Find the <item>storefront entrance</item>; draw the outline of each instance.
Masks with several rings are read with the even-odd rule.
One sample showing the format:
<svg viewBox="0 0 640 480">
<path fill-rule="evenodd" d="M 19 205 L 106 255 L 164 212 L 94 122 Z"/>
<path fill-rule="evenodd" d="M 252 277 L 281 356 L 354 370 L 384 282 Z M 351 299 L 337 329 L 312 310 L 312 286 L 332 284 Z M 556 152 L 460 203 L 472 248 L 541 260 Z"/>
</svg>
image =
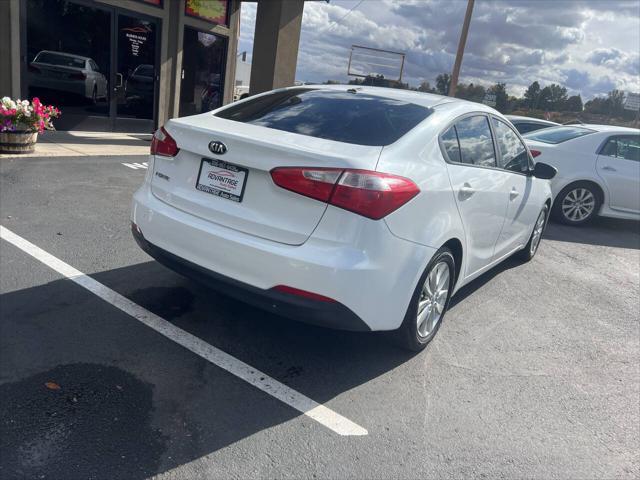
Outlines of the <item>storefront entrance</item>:
<svg viewBox="0 0 640 480">
<path fill-rule="evenodd" d="M 23 42 L 23 56 L 26 60 L 26 90 L 30 98 L 36 96 L 45 102 L 53 104 L 62 110 L 62 116 L 56 123 L 56 128 L 63 130 L 120 131 L 133 132 L 151 132 L 156 128 L 159 73 L 160 20 L 118 8 L 98 5 L 80 0 L 27 0 L 26 17 L 26 37 Z"/>
</svg>

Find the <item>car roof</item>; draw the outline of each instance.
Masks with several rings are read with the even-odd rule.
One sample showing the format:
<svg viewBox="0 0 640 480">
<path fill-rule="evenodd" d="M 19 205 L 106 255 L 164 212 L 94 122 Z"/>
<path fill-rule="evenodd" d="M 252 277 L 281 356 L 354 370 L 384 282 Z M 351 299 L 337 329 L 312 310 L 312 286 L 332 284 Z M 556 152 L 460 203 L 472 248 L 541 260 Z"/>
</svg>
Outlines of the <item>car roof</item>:
<svg viewBox="0 0 640 480">
<path fill-rule="evenodd" d="M 525 122 L 536 123 L 553 126 L 554 125 L 560 125 L 559 123 L 546 120 L 537 118 L 524 116 L 514 115 L 505 115 L 511 121 Z"/>
<path fill-rule="evenodd" d="M 434 94 L 402 89 L 359 85 L 337 84 L 316 84 L 293 87 L 289 88 L 311 88 L 319 90 L 344 91 L 353 90 L 372 95 L 403 101 L 415 104 L 429 108 L 447 103 L 455 104 L 466 103 L 472 103 L 477 106 L 489 108 L 484 105 L 456 98 Z"/>
<path fill-rule="evenodd" d="M 93 60 L 89 57 L 62 52 L 56 51 L 42 50 L 36 55 L 36 59 L 40 54 L 44 53 L 48 53 L 53 54 L 70 57 L 85 60 Z"/>
</svg>

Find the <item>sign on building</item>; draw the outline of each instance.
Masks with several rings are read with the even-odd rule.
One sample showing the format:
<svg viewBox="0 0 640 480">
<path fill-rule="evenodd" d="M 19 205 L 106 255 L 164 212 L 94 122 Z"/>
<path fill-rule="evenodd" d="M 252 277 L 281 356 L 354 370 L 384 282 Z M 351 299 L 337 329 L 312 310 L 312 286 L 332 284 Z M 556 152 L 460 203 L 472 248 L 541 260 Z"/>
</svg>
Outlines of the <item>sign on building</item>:
<svg viewBox="0 0 640 480">
<path fill-rule="evenodd" d="M 635 93 L 627 92 L 624 101 L 624 109 L 627 110 L 640 111 L 640 93 Z"/>
<path fill-rule="evenodd" d="M 484 97 L 482 103 L 486 105 L 491 107 L 495 107 L 496 105 L 496 94 L 494 93 L 487 92 Z"/>
<path fill-rule="evenodd" d="M 400 52 L 396 52 L 361 46 L 352 45 L 351 51 L 349 59 L 347 75 L 359 77 L 374 77 L 379 76 L 386 79 L 398 81 L 402 80 L 404 65 L 406 54 Z"/>
</svg>

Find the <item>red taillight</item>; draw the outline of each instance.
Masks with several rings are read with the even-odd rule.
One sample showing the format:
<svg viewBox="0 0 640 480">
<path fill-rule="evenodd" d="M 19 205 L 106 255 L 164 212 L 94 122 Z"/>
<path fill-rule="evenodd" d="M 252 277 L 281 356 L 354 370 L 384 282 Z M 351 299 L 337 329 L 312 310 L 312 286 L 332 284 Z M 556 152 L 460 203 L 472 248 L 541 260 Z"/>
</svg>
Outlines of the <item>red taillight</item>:
<svg viewBox="0 0 640 480">
<path fill-rule="evenodd" d="M 150 151 L 151 155 L 158 155 L 162 156 L 173 157 L 177 154 L 179 150 L 175 141 L 163 127 L 160 127 L 154 134 L 152 139 Z"/>
<path fill-rule="evenodd" d="M 284 285 L 279 285 L 272 288 L 272 290 L 308 299 L 325 302 L 336 303 L 336 300 L 322 295 L 307 291 Z"/>
<path fill-rule="evenodd" d="M 78 73 L 73 73 L 69 75 L 70 80 L 71 79 L 78 80 L 86 80 L 87 77 L 85 73 L 80 72 Z"/>
<path fill-rule="evenodd" d="M 419 189 L 412 181 L 400 176 L 365 170 L 322 168 L 281 167 L 271 171 L 271 175 L 276 185 L 286 189 L 330 204 L 376 220 L 384 217 L 406 203 L 419 193 Z"/>
<path fill-rule="evenodd" d="M 530 151 L 533 158 L 535 158 L 539 156 L 542 152 L 538 150 L 535 150 L 531 149 Z"/>
</svg>

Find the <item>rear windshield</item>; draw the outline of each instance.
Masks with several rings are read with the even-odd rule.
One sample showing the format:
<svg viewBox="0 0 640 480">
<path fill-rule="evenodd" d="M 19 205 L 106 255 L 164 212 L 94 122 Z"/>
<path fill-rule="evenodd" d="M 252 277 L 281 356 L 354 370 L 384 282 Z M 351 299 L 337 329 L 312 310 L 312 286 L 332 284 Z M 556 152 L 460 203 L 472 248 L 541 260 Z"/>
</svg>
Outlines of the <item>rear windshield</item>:
<svg viewBox="0 0 640 480">
<path fill-rule="evenodd" d="M 431 109 L 403 101 L 359 93 L 313 89 L 293 89 L 277 92 L 250 100 L 242 104 L 234 105 L 215 114 L 218 117 L 304 135 L 347 143 L 370 146 L 381 146 L 388 145 L 396 141 L 432 113 Z"/>
<path fill-rule="evenodd" d="M 42 53 L 38 54 L 34 61 L 34 62 L 45 63 L 58 66 L 63 66 L 79 68 L 85 68 L 85 60 L 65 55 L 61 55 L 53 53 L 47 52 Z"/>
<path fill-rule="evenodd" d="M 550 144 L 557 144 L 595 132 L 595 131 L 587 128 L 574 126 L 562 126 L 558 127 L 553 127 L 529 133 L 523 136 L 524 138 L 538 141 Z"/>
</svg>

